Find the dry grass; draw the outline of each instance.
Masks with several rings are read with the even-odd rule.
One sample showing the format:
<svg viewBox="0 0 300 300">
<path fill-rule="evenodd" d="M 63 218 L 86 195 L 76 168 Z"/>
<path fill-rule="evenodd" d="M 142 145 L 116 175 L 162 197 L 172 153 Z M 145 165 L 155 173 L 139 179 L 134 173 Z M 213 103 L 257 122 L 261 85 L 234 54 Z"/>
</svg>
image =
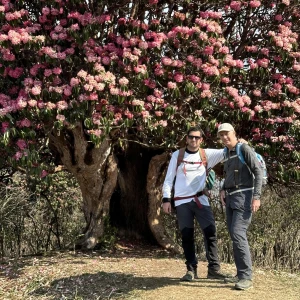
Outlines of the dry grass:
<svg viewBox="0 0 300 300">
<path fill-rule="evenodd" d="M 217 280 L 206 280 L 206 263 L 202 262 L 199 265 L 199 275 L 203 278 L 190 283 L 179 282 L 178 278 L 182 276 L 185 270 L 184 262 L 182 258 L 171 256 L 167 252 L 151 247 L 138 247 L 127 244 L 119 244 L 117 250 L 113 253 L 106 253 L 94 252 L 89 254 L 77 253 L 61 253 L 51 256 L 26 258 L 8 261 L 1 265 L 0 274 L 0 299 L 82 299 L 86 300 L 101 299 L 143 299 L 152 300 L 171 299 L 186 300 L 195 299 L 224 300 L 239 299 L 266 300 L 270 299 L 285 300 L 294 300 L 299 299 L 300 291 L 300 276 L 282 272 L 266 271 L 255 269 L 254 289 L 242 292 L 234 290 L 232 285 L 227 285 Z M 222 264 L 223 270 L 227 272 L 234 272 L 234 265 Z"/>
</svg>

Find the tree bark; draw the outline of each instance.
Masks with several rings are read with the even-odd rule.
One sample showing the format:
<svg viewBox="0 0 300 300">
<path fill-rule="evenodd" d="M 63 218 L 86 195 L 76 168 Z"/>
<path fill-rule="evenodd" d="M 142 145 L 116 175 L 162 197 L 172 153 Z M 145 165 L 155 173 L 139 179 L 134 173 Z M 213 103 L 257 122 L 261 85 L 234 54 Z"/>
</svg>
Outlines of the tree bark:
<svg viewBox="0 0 300 300">
<path fill-rule="evenodd" d="M 159 244 L 164 248 L 172 251 L 176 253 L 180 253 L 182 252 L 181 248 L 169 235 L 166 231 L 166 227 L 164 223 L 164 219 L 163 212 L 161 208 L 162 191 L 162 187 L 166 172 L 169 159 L 169 155 L 166 153 L 154 156 L 151 161 L 149 167 L 147 179 L 147 188 L 149 205 L 148 208 L 148 220 L 150 228 L 155 238 Z M 174 232 L 177 230 L 174 228 Z"/>
<path fill-rule="evenodd" d="M 55 150 L 67 170 L 72 173 L 77 180 L 81 190 L 83 199 L 83 211 L 87 225 L 82 236 L 78 241 L 76 246 L 86 249 L 91 249 L 95 247 L 104 232 L 104 220 L 109 217 L 110 200 L 116 186 L 117 178 L 117 164 L 114 156 L 111 152 L 112 148 L 111 142 L 107 139 L 102 142 L 98 148 L 92 146 L 86 139 L 82 124 L 78 123 L 76 127 L 71 130 L 64 132 L 52 132 L 49 137 L 51 145 L 51 148 Z"/>
<path fill-rule="evenodd" d="M 148 207 L 147 182 L 147 178 L 149 163 L 153 156 L 157 154 L 157 152 L 136 143 L 128 143 L 126 149 L 117 149 L 118 169 L 118 184 L 111 200 L 110 218 L 112 225 L 119 229 L 119 235 L 123 237 L 144 240 L 155 243 L 155 241 L 147 221 Z"/>
<path fill-rule="evenodd" d="M 83 209 L 87 225 L 82 238 L 77 243 L 77 245 L 87 249 L 91 249 L 95 247 L 105 230 L 104 225 L 105 220 L 109 217 L 110 200 L 116 186 L 117 178 L 117 164 L 113 155 L 110 154 L 99 172 L 102 175 L 93 172 L 81 174 L 75 175 L 79 183 L 83 198 Z"/>
</svg>

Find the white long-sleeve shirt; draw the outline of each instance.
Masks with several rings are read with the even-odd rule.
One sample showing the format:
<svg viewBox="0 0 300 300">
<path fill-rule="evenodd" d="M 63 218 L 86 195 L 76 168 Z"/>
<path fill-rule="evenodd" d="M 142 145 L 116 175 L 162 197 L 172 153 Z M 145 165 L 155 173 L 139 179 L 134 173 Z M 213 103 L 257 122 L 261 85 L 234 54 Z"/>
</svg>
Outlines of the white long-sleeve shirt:
<svg viewBox="0 0 300 300">
<path fill-rule="evenodd" d="M 165 179 L 163 186 L 163 198 L 171 198 L 171 192 L 175 175 L 176 175 L 176 179 L 174 189 L 174 197 L 185 197 L 194 195 L 201 191 L 205 188 L 206 182 L 206 171 L 204 166 L 202 163 L 198 164 L 186 163 L 184 162 L 201 162 L 201 158 L 199 152 L 193 153 L 189 153 L 185 151 L 183 161 L 177 168 L 177 160 L 179 153 L 179 149 L 173 153 L 170 161 Z M 224 160 L 224 149 L 205 149 L 207 160 L 207 168 L 210 169 L 220 162 Z M 210 206 L 207 195 L 203 195 L 198 197 L 202 205 Z M 175 206 L 194 201 L 193 197 L 185 199 L 175 201 Z"/>
</svg>

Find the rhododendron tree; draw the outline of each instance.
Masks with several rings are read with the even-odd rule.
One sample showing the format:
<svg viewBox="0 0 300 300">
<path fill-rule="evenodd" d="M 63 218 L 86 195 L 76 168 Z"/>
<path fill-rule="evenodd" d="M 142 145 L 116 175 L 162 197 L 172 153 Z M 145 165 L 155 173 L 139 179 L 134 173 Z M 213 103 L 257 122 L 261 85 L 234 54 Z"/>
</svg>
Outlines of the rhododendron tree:
<svg viewBox="0 0 300 300">
<path fill-rule="evenodd" d="M 216 146 L 216 130 L 219 123 L 226 121 L 234 124 L 238 134 L 256 145 L 257 150 L 266 155 L 271 181 L 296 182 L 300 177 L 299 163 L 300 61 L 299 42 L 300 10 L 297 0 L 258 1 L 151 1 L 87 1 L 65 0 L 24 1 L 0 0 L 0 65 L 1 75 L 0 87 L 1 146 L 6 148 L 8 161 L 14 166 L 21 165 L 27 170 L 47 180 L 47 174 L 59 164 L 63 164 L 77 179 L 82 190 L 85 216 L 88 224 L 82 243 L 88 247 L 93 247 L 103 232 L 103 221 L 109 214 L 109 201 L 117 183 L 117 163 L 114 153 L 114 144 L 124 146 L 129 139 L 155 149 L 175 149 L 182 140 L 187 127 L 199 123 L 205 131 L 208 146 Z"/>
</svg>

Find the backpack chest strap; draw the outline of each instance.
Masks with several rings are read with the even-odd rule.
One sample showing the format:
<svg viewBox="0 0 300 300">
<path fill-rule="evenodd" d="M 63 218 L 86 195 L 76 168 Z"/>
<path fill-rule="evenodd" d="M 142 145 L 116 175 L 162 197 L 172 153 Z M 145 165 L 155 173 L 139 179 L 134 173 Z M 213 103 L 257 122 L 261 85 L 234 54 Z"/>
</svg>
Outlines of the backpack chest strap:
<svg viewBox="0 0 300 300">
<path fill-rule="evenodd" d="M 186 164 L 200 164 L 198 165 L 204 164 L 202 162 L 198 162 L 186 161 L 183 160 L 182 162 Z"/>
<path fill-rule="evenodd" d="M 183 172 L 186 176 L 186 170 L 185 165 L 188 164 L 196 165 L 196 164 L 200 165 L 204 164 L 202 162 L 198 162 L 186 161 L 182 160 L 182 161 L 184 164 L 183 168 Z"/>
</svg>

